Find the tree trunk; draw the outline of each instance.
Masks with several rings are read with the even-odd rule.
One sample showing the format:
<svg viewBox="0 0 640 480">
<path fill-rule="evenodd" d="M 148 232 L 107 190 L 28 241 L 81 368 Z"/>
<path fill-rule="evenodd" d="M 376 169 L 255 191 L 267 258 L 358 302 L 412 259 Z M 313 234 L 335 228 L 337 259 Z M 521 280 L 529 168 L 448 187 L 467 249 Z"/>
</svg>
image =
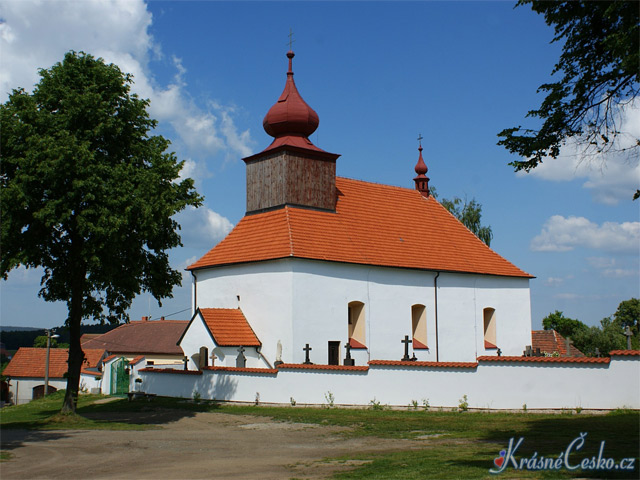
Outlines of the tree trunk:
<svg viewBox="0 0 640 480">
<path fill-rule="evenodd" d="M 69 312 L 69 333 L 70 337 L 69 342 L 69 367 L 67 371 L 67 391 L 64 397 L 64 402 L 62 405 L 62 413 L 75 413 L 78 400 L 78 391 L 80 383 L 80 372 L 84 358 L 84 353 L 80 344 L 80 324 L 82 321 L 82 298 L 74 292 L 71 301 L 71 308 Z"/>
<path fill-rule="evenodd" d="M 77 403 L 81 369 L 84 359 L 84 353 L 82 350 L 80 340 L 80 327 L 82 319 L 82 306 L 84 273 L 74 278 L 71 295 L 71 303 L 69 311 L 69 319 L 68 324 L 70 331 L 70 340 L 68 361 L 67 384 L 65 396 L 61 412 L 64 413 L 75 413 Z"/>
</svg>

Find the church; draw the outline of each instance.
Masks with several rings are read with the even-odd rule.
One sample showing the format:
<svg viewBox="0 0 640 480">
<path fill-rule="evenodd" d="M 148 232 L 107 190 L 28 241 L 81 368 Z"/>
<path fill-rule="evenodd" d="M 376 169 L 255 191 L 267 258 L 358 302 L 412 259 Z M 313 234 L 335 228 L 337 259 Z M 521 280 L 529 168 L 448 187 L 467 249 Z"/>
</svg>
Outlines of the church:
<svg viewBox="0 0 640 480">
<path fill-rule="evenodd" d="M 187 269 L 192 273 L 192 319 L 178 343 L 185 354 L 188 370 L 217 367 L 272 368 L 283 365 L 365 366 L 380 359 L 412 362 L 474 362 L 481 356 L 519 356 L 531 341 L 530 275 L 489 248 L 430 195 L 427 168 L 419 145 L 414 188 L 403 188 L 335 176 L 339 155 L 319 149 L 308 139 L 320 124 L 318 115 L 303 99 L 294 83 L 293 52 L 289 50 L 285 89 L 263 119 L 264 131 L 275 139 L 265 150 L 243 159 L 246 165 L 246 214 L 225 238 Z"/>
</svg>

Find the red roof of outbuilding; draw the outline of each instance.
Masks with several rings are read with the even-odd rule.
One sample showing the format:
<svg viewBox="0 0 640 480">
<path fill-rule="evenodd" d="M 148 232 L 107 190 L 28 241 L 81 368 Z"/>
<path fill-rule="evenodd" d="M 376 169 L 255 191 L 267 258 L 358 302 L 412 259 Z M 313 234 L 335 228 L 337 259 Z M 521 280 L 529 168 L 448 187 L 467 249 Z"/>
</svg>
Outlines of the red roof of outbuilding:
<svg viewBox="0 0 640 480">
<path fill-rule="evenodd" d="M 545 352 L 549 354 L 556 352 L 561 356 L 565 356 L 567 351 L 566 348 L 566 339 L 555 330 L 540 330 L 536 331 L 532 331 L 532 347 L 534 351 L 538 348 L 540 348 L 541 352 Z M 586 355 L 571 344 L 570 347 L 570 353 L 572 357 L 583 357 Z"/>
<path fill-rule="evenodd" d="M 182 320 L 159 320 L 157 321 L 133 321 L 83 343 L 83 348 L 100 348 L 106 350 L 111 354 L 147 354 L 184 355 L 177 343 L 189 322 Z"/>
<path fill-rule="evenodd" d="M 200 311 L 204 320 L 216 343 L 220 346 L 260 346 L 261 343 L 252 329 L 243 313 L 240 309 L 210 308 L 201 308 Z"/>
<path fill-rule="evenodd" d="M 532 278 L 529 274 L 520 269 L 490 249 L 432 197 L 425 198 L 416 190 L 337 177 L 336 181 L 338 192 L 336 213 L 302 208 L 287 207 L 263 213 L 245 216 L 225 239 L 188 268 L 195 269 L 230 264 L 260 261 L 290 257 L 360 264 L 442 271 L 461 272 Z"/>
<path fill-rule="evenodd" d="M 3 375 L 15 377 L 44 378 L 45 374 L 46 358 L 46 348 L 39 348 L 21 347 L 16 353 L 5 369 Z M 68 349 L 56 348 L 51 348 L 49 358 L 49 378 L 63 378 L 68 369 Z M 90 349 L 82 348 L 85 355 L 85 360 L 82 366 L 83 374 L 86 368 L 96 368 L 104 355 L 106 351 L 98 349 Z M 96 372 L 88 372 L 92 374 L 99 374 Z"/>
</svg>

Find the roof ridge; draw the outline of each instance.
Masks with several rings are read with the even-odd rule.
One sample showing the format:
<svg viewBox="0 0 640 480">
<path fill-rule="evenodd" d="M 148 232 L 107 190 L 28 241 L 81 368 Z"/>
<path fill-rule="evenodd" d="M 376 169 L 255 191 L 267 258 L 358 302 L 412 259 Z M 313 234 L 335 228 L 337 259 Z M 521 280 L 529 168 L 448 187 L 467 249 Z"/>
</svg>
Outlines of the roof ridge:
<svg viewBox="0 0 640 480">
<path fill-rule="evenodd" d="M 345 180 L 353 182 L 373 185 L 387 188 L 391 188 L 396 189 L 405 190 L 409 192 L 415 192 L 420 193 L 413 188 L 408 187 L 404 187 L 396 185 L 383 184 L 383 183 L 353 178 L 341 176 L 336 176 L 336 179 Z"/>
<path fill-rule="evenodd" d="M 291 225 L 291 221 L 289 213 L 289 206 L 285 206 L 285 217 L 287 225 L 288 234 L 289 242 L 289 256 L 293 257 L 294 255 L 295 257 L 295 250 Z"/>
</svg>

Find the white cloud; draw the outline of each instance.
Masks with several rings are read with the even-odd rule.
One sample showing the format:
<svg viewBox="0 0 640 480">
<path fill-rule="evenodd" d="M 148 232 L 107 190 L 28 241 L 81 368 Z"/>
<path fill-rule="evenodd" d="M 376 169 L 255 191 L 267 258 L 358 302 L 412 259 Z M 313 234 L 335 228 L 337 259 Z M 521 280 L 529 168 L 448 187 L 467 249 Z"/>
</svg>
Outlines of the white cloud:
<svg viewBox="0 0 640 480">
<path fill-rule="evenodd" d="M 202 156 L 210 159 L 221 152 L 225 158 L 249 155 L 251 141 L 249 131 L 238 134 L 232 115 L 234 108 L 217 105 L 197 105 L 187 91 L 187 71 L 178 57 L 172 54 L 171 61 L 176 71 L 172 82 L 165 86 L 158 85 L 149 67 L 149 59 L 162 57 L 162 49 L 149 32 L 152 16 L 143 0 L 115 0 L 53 1 L 31 0 L 12 1 L 0 0 L 0 47 L 2 51 L 0 62 L 0 101 L 4 102 L 13 88 L 23 87 L 29 91 L 39 81 L 38 68 L 47 68 L 60 61 L 68 50 L 84 51 L 119 66 L 121 70 L 134 76 L 133 91 L 151 101 L 149 112 L 152 117 L 171 125 L 179 138 L 187 156 Z"/>
<path fill-rule="evenodd" d="M 226 236 L 233 229 L 233 224 L 225 217 L 205 206 L 197 209 L 193 207 L 189 207 L 181 212 L 176 216 L 176 220 L 181 224 L 181 235 L 185 247 L 200 248 L 211 248 Z"/>
<path fill-rule="evenodd" d="M 640 275 L 637 266 L 637 261 L 625 261 L 623 266 L 619 266 L 617 258 L 607 257 L 588 257 L 587 262 L 601 273 L 604 277 L 611 278 L 622 278 Z"/>
<path fill-rule="evenodd" d="M 606 251 L 619 252 L 638 252 L 640 241 L 640 222 L 626 222 L 622 223 L 606 222 L 601 225 L 591 222 L 587 218 L 571 216 L 567 218 L 559 215 L 553 215 L 544 225 L 541 233 L 532 239 L 530 248 L 534 251 L 551 251 L 560 252 L 573 250 L 577 246 Z"/>
<path fill-rule="evenodd" d="M 529 173 L 519 172 L 518 176 L 530 175 L 544 180 L 557 181 L 569 181 L 577 179 L 584 179 L 583 188 L 590 190 L 594 202 L 610 205 L 615 205 L 621 201 L 630 201 L 634 193 L 640 184 L 640 159 L 637 154 L 637 148 L 634 155 L 628 150 L 634 146 L 640 137 L 640 101 L 636 101 L 621 107 L 617 112 L 621 135 L 617 137 L 612 149 L 603 155 L 591 153 L 573 141 L 567 142 L 561 149 L 559 157 L 555 159 L 548 157 L 537 167 Z"/>
<path fill-rule="evenodd" d="M 545 281 L 545 285 L 548 286 L 555 287 L 560 285 L 564 282 L 564 278 L 556 277 L 548 277 Z"/>
</svg>

